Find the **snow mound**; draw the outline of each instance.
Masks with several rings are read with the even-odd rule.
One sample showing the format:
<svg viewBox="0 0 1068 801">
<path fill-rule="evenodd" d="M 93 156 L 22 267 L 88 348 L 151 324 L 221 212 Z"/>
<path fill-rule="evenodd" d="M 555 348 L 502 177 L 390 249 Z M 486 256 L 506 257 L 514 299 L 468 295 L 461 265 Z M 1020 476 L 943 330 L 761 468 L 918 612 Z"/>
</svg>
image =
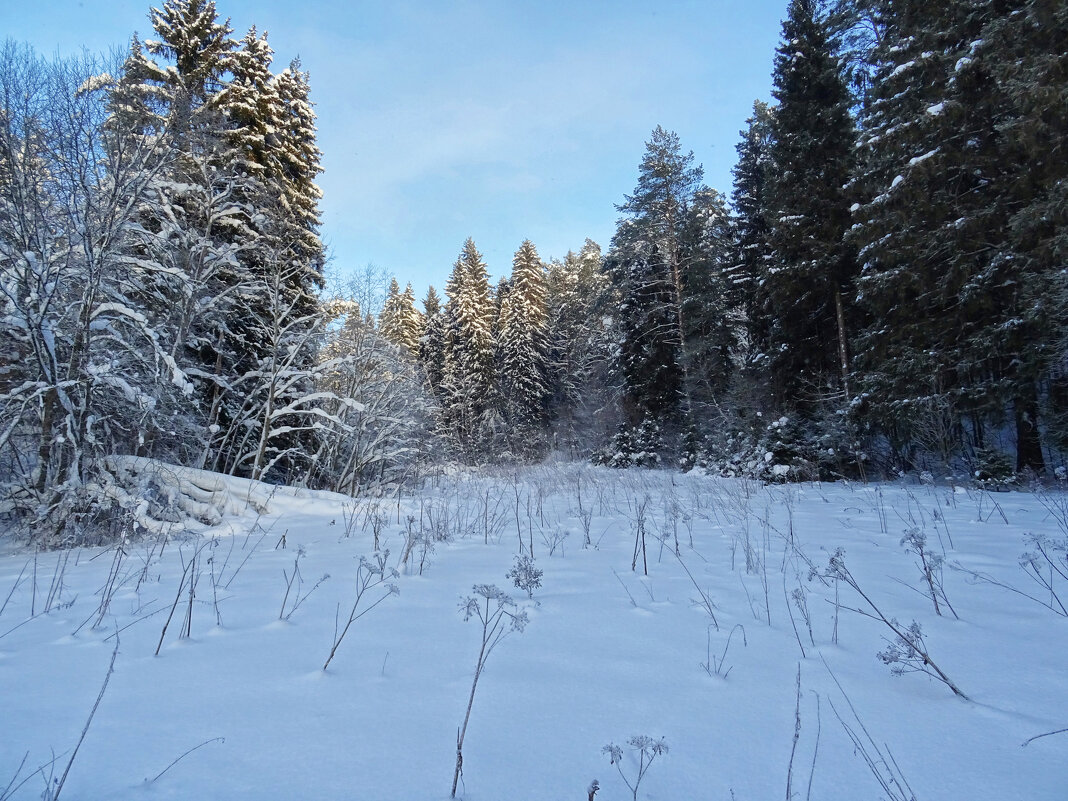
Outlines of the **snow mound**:
<svg viewBox="0 0 1068 801">
<path fill-rule="evenodd" d="M 148 458 L 132 456 L 110 456 L 105 459 L 107 481 L 103 493 L 131 512 L 136 524 L 153 534 L 177 529 L 200 533 L 222 523 L 225 519 L 270 514 L 278 497 L 297 497 L 314 493 L 303 489 L 266 484 L 262 482 L 171 464 Z"/>
</svg>

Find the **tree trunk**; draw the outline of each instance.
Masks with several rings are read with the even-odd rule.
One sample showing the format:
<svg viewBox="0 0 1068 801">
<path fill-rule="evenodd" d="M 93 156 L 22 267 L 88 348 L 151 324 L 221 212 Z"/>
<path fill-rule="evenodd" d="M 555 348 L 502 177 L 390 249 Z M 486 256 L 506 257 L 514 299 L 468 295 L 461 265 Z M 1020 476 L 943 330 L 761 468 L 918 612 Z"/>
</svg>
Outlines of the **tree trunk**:
<svg viewBox="0 0 1068 801">
<path fill-rule="evenodd" d="M 841 290 L 835 289 L 835 302 L 837 325 L 838 351 L 841 372 L 842 384 L 847 403 L 851 397 L 849 381 L 849 365 L 845 321 Z"/>
<path fill-rule="evenodd" d="M 1017 445 L 1017 461 L 1016 468 L 1018 472 L 1031 470 L 1036 473 L 1045 472 L 1045 467 L 1038 427 L 1038 402 L 1033 386 L 1027 385 L 1017 396 L 1014 403 L 1014 411 Z"/>
<path fill-rule="evenodd" d="M 54 413 L 55 407 L 58 402 L 58 394 L 54 387 L 47 391 L 43 397 L 40 440 L 38 451 L 37 477 L 35 483 L 35 488 L 38 493 L 43 493 L 46 487 L 49 473 L 49 463 L 51 459 L 52 443 L 52 432 L 54 421 Z"/>
</svg>

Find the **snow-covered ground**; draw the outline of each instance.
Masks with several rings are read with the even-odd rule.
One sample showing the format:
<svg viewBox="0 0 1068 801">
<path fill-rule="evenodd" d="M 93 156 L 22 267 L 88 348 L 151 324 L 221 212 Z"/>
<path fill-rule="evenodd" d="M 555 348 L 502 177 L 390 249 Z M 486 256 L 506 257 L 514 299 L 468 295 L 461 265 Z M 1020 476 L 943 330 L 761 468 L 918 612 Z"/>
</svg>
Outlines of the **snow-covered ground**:
<svg viewBox="0 0 1068 801">
<path fill-rule="evenodd" d="M 1068 733 L 1026 740 L 1068 726 L 1068 625 L 1056 598 L 1019 566 L 1031 533 L 1064 543 L 1068 501 L 1062 494 L 1006 493 L 917 484 L 769 486 L 662 472 L 557 465 L 486 476 L 459 474 L 429 482 L 423 494 L 380 502 L 286 491 L 193 537 L 61 553 L 6 552 L 0 562 L 0 797 L 41 798 L 49 774 L 55 791 L 96 701 L 118 643 L 113 672 L 61 789 L 62 799 L 446 799 L 450 792 L 458 727 L 462 725 L 481 640 L 478 619 L 465 621 L 459 607 L 476 584 L 497 584 L 526 609 L 530 623 L 499 642 L 479 682 L 465 741 L 461 797 L 474 801 L 586 799 L 590 780 L 599 779 L 598 801 L 634 797 L 602 749 L 610 742 L 623 748 L 622 774 L 633 784 L 639 767 L 627 739 L 644 734 L 667 745 L 641 780 L 638 799 L 917 799 L 921 800 L 1068 798 Z M 897 676 L 877 657 L 895 637 L 879 613 L 902 628 L 921 623 L 927 656 L 967 698 L 920 671 Z M 322 667 L 353 608 L 358 574 L 361 554 L 373 562 L 376 530 L 396 594 L 382 584 L 368 588 L 327 670 Z M 521 545 L 529 553 L 531 541 L 543 581 L 530 600 L 505 577 Z M 925 560 L 945 558 L 937 616 L 914 543 L 925 536 Z M 1068 581 L 1036 561 L 1066 603 Z M 844 549 L 836 573 L 828 568 L 837 548 Z M 1047 550 L 1061 568 L 1065 552 Z"/>
</svg>

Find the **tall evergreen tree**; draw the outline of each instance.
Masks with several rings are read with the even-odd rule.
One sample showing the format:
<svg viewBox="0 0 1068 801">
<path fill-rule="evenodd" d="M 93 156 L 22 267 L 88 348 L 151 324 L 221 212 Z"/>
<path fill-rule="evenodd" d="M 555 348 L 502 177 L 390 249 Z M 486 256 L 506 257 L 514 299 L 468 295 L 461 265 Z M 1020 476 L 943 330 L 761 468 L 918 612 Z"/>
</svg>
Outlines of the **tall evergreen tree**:
<svg viewBox="0 0 1068 801">
<path fill-rule="evenodd" d="M 550 415 L 553 419 L 559 440 L 575 455 L 586 454 L 599 443 L 597 435 L 616 426 L 618 421 L 613 414 L 620 398 L 621 375 L 617 352 L 620 339 L 619 318 L 619 297 L 603 267 L 600 246 L 588 238 L 578 253 L 569 251 L 563 262 L 554 260 L 549 266 L 547 278 L 548 382 L 550 394 Z"/>
<path fill-rule="evenodd" d="M 435 288 L 431 284 L 423 301 L 423 314 L 424 324 L 418 352 L 429 387 L 435 394 L 439 394 L 444 373 L 445 357 L 445 345 L 447 325 L 445 311 Z"/>
<path fill-rule="evenodd" d="M 751 373 L 759 373 L 761 368 L 751 363 L 752 356 L 767 353 L 769 338 L 769 311 L 764 304 L 767 294 L 761 284 L 771 268 L 770 234 L 767 186 L 774 168 L 771 158 L 772 112 L 766 103 L 755 101 L 752 116 L 746 120 L 746 129 L 741 132 L 741 140 L 737 146 L 738 162 L 733 169 L 734 183 L 732 198 L 735 237 L 733 259 L 728 276 L 731 303 L 741 318 L 743 330 L 743 352 Z"/>
<path fill-rule="evenodd" d="M 546 378 L 546 310 L 545 269 L 533 244 L 526 239 L 515 254 L 509 289 L 502 303 L 499 339 L 497 345 L 499 370 L 498 377 L 505 418 L 515 450 L 535 452 L 545 423 L 547 393 Z"/>
<path fill-rule="evenodd" d="M 984 0 L 958 0 L 936 6 L 902 3 L 879 5 L 886 36 L 875 52 L 877 83 L 863 119 L 861 186 L 864 200 L 857 208 L 853 236 L 864 258 L 861 294 L 875 321 L 864 336 L 863 387 L 872 416 L 886 421 L 903 458 L 909 460 L 914 448 L 946 458 L 966 446 L 981 449 L 1010 413 L 1015 434 L 1018 467 L 1043 468 L 1039 437 L 1037 383 L 1049 358 L 1049 305 L 1035 302 L 1036 273 L 1012 244 L 1013 218 L 1034 194 L 1029 173 L 1037 154 L 1020 148 L 1025 138 L 1010 135 L 1026 90 L 1001 75 L 1043 57 L 1014 50 L 1016 40 L 1028 36 L 1023 3 L 998 4 Z M 1012 29 L 1013 44 L 995 34 Z"/>
<path fill-rule="evenodd" d="M 635 424 L 647 417 L 660 422 L 691 412 L 685 397 L 690 388 L 684 374 L 688 362 L 683 353 L 686 344 L 683 314 L 683 276 L 696 257 L 687 236 L 694 210 L 694 196 L 702 187 L 703 169 L 693 164 L 693 152 L 683 154 L 678 136 L 658 126 L 653 132 L 640 166 L 638 186 L 616 209 L 628 216 L 620 218 L 605 265 L 622 295 L 620 309 L 624 339 L 621 351 L 628 415 Z"/>
<path fill-rule="evenodd" d="M 445 356 L 441 387 L 443 418 L 447 434 L 454 440 L 463 458 L 476 459 L 484 457 L 499 423 L 495 396 L 494 349 L 492 333 L 494 308 L 487 269 L 473 240 L 468 238 L 454 266 L 447 285 Z"/>
<path fill-rule="evenodd" d="M 382 310 L 379 315 L 379 331 L 386 340 L 404 349 L 406 353 L 414 356 L 418 354 L 419 342 L 421 334 L 421 323 L 420 316 L 414 305 L 414 299 L 410 283 L 401 291 L 395 278 L 392 278 Z"/>
<path fill-rule="evenodd" d="M 773 94 L 778 103 L 773 116 L 770 155 L 775 167 L 767 186 L 771 258 L 761 285 L 769 321 L 766 360 L 774 393 L 780 407 L 811 411 L 826 392 L 848 395 L 850 309 L 846 308 L 856 269 L 852 250 L 842 241 L 850 223 L 849 205 L 845 187 L 851 176 L 856 135 L 849 110 L 851 102 L 814 0 L 791 0 L 773 71 Z"/>
</svg>

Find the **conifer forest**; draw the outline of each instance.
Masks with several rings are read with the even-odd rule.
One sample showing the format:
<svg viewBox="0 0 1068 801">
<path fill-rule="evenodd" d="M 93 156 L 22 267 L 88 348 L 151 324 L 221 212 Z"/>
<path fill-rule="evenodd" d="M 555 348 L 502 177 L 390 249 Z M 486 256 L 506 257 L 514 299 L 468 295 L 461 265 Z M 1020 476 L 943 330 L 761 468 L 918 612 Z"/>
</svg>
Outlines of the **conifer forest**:
<svg viewBox="0 0 1068 801">
<path fill-rule="evenodd" d="M 0 46 L 0 695 L 0 798 L 134 798 L 146 791 L 105 757 L 106 733 L 145 758 L 133 768 L 159 798 L 443 798 L 452 775 L 452 798 L 725 799 L 871 799 L 1064 798 L 1064 629 L 1068 588 L 1068 9 L 1065 0 L 789 0 L 769 69 L 772 89 L 739 124 L 732 186 L 711 188 L 688 145 L 658 120 L 635 150 L 636 184 L 617 201 L 611 241 L 580 240 L 563 258 L 543 258 L 533 240 L 516 241 L 512 264 L 490 264 L 469 237 L 421 298 L 407 277 L 372 268 L 334 281 L 323 231 L 314 75 L 274 51 L 258 28 L 235 32 L 217 0 L 159 0 L 148 35 L 116 53 L 48 57 L 10 38 Z M 179 737 L 143 745 L 108 716 L 109 703 L 175 720 Z M 76 645 L 91 687 L 79 696 L 47 649 Z M 302 721 L 291 733 L 242 689 L 236 670 Z M 31 673 L 61 689 L 52 707 L 12 690 Z M 227 691 L 185 685 L 194 651 Z M 300 732 L 322 724 L 339 749 L 308 746 Z M 185 689 L 146 701 L 150 683 Z M 347 695 L 362 681 L 377 687 L 368 699 Z"/>
<path fill-rule="evenodd" d="M 533 242 L 519 242 L 509 274 L 493 285 L 475 241 L 464 242 L 440 293 L 432 286 L 420 303 L 398 279 L 370 275 L 359 292 L 326 287 L 316 184 L 320 163 L 309 78 L 297 60 L 279 69 L 265 35 L 232 31 L 211 2 L 182 0 L 152 11 L 153 40 L 132 40 L 124 60 L 108 71 L 100 58 L 45 59 L 19 43 L 5 43 L 0 66 L 0 245 L 2 277 L 0 483 L 4 514 L 47 544 L 82 541 L 121 505 L 120 462 L 134 456 L 256 479 L 352 493 L 405 481 L 441 458 L 469 465 L 538 461 L 553 451 L 610 464 L 671 464 L 775 480 L 870 478 L 920 471 L 1046 476 L 1061 467 L 1068 438 L 1066 356 L 1065 10 L 1060 3 L 957 2 L 941 5 L 856 0 L 791 2 L 772 68 L 774 97 L 757 101 L 740 134 L 730 193 L 705 186 L 702 169 L 675 134 L 657 126 L 646 143 L 634 191 L 619 200 L 617 231 L 605 248 L 587 240 L 561 260 L 542 261 Z"/>
</svg>

